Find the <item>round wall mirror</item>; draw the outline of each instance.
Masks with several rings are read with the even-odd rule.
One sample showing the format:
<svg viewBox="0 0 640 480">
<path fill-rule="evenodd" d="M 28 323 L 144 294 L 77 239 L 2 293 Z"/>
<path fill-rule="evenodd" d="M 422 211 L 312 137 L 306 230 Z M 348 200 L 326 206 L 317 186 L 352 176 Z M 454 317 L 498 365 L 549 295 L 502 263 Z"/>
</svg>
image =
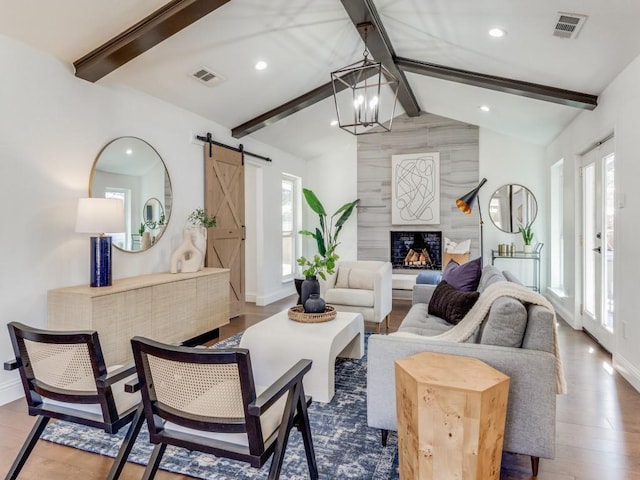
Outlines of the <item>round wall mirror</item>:
<svg viewBox="0 0 640 480">
<path fill-rule="evenodd" d="M 489 212 L 491 220 L 497 228 L 507 233 L 518 233 L 520 225 L 524 226 L 533 223 L 537 215 L 537 202 L 535 196 L 526 187 L 516 184 L 509 184 L 498 188 L 492 196 L 489 203 Z"/>
<path fill-rule="evenodd" d="M 170 217 L 172 202 L 172 193 L 170 179 L 164 163 L 157 151 L 145 141 L 134 137 L 120 137 L 107 144 L 97 156 L 92 169 L 89 190 L 89 197 L 108 198 L 118 198 L 123 200 L 125 211 L 125 232 L 109 232 L 114 246 L 124 251 L 135 252 L 149 248 L 157 242 L 163 233 Z"/>
</svg>

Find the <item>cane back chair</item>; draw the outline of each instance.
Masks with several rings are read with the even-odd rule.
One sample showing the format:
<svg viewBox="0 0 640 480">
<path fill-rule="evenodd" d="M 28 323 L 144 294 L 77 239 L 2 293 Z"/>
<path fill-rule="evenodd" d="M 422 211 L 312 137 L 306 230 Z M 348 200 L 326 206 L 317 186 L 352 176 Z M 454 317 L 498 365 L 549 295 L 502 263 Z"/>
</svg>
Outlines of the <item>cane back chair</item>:
<svg viewBox="0 0 640 480">
<path fill-rule="evenodd" d="M 301 432 L 311 479 L 317 479 L 318 475 L 307 410 L 312 398 L 304 396 L 303 377 L 311 368 L 311 360 L 301 360 L 266 389 L 254 384 L 249 351 L 245 349 L 210 349 L 167 345 L 140 337 L 134 337 L 131 341 L 140 384 L 143 405 L 151 442 L 156 444 L 142 479 L 154 478 L 167 445 L 172 445 L 249 463 L 252 467 L 261 468 L 273 454 L 268 479 L 273 480 L 279 477 L 291 428 L 295 425 Z"/>
<path fill-rule="evenodd" d="M 111 480 L 119 477 L 144 419 L 139 393 L 126 393 L 124 385 L 135 378 L 135 366 L 106 368 L 97 332 L 91 331 L 52 331 L 33 328 L 17 322 L 7 324 L 16 359 L 3 364 L 6 371 L 18 369 L 25 394 L 29 414 L 38 418 L 7 475 L 6 480 L 16 479 L 50 419 L 57 419 L 102 429 L 109 434 L 117 433 L 120 428 L 131 423 L 120 449 L 107 477 Z"/>
</svg>

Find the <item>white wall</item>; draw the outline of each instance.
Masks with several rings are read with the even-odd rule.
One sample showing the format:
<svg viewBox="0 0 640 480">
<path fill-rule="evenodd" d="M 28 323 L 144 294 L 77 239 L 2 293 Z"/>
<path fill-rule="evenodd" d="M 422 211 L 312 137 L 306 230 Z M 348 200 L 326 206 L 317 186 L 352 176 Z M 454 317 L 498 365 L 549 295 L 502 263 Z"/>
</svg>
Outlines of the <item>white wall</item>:
<svg viewBox="0 0 640 480">
<path fill-rule="evenodd" d="M 351 144 L 345 147 L 327 152 L 323 155 L 308 162 L 308 170 L 307 181 L 303 183 L 303 187 L 312 189 L 322 203 L 329 216 L 346 203 L 354 201 L 357 197 L 357 146 L 355 135 Z M 357 209 L 344 225 L 339 237 L 340 244 L 336 251 L 343 261 L 357 260 Z M 303 227 L 307 229 L 314 229 L 318 224 L 318 217 L 307 205 L 303 199 Z M 305 255 L 311 255 L 317 251 L 312 240 L 303 242 L 303 250 Z M 346 131 L 344 135 L 350 135 Z"/>
<path fill-rule="evenodd" d="M 547 179 L 548 175 L 545 165 L 544 147 L 520 141 L 484 128 L 480 128 L 479 145 L 479 176 L 487 178 L 487 182 L 479 193 L 484 225 L 484 265 L 491 263 L 491 249 L 497 250 L 497 245 L 501 243 L 515 243 L 517 250 L 522 250 L 523 239 L 519 233 L 511 234 L 499 230 L 493 223 L 489 215 L 488 207 L 490 198 L 497 189 L 506 184 L 519 184 L 528 188 L 536 198 L 538 206 L 538 214 L 533 224 L 534 244 L 540 242 L 545 244 L 542 251 L 541 270 L 541 292 L 546 285 L 546 264 L 549 258 L 548 247 L 548 190 Z M 526 284 L 531 285 L 534 273 L 532 261 L 500 259 L 495 261 L 497 267 L 511 271 Z"/>
<path fill-rule="evenodd" d="M 87 236 L 74 233 L 77 199 L 87 196 L 90 171 L 95 157 L 105 144 L 119 136 L 136 136 L 152 144 L 165 161 L 172 183 L 174 200 L 170 222 L 164 235 L 154 247 L 141 253 L 126 253 L 113 249 L 113 274 L 115 278 L 168 270 L 170 255 L 181 241 L 181 230 L 189 213 L 204 203 L 203 157 L 202 146 L 190 141 L 190 132 L 212 132 L 216 140 L 237 145 L 227 129 L 203 118 L 140 93 L 111 83 L 107 78 L 95 85 L 73 77 L 70 67 L 47 55 L 6 37 L 0 35 L 0 64 L 5 66 L 0 77 L 0 199 L 3 206 L 0 263 L 3 270 L 0 280 L 0 307 L 2 322 L 17 321 L 40 327 L 46 326 L 46 292 L 52 288 L 89 283 L 89 242 Z M 287 171 L 302 177 L 306 170 L 306 162 L 259 142 L 248 140 L 245 144 L 246 149 L 273 158 L 273 162 L 261 167 L 263 184 L 256 201 L 260 204 L 276 201 L 280 205 L 280 172 Z M 283 294 L 280 279 L 279 255 L 265 255 L 258 260 L 257 290 L 267 299 Z M 261 221 L 262 246 L 266 252 L 280 251 L 280 208 L 265 208 Z M 0 372 L 0 404 L 20 396 L 16 372 Z M 8 359 L 13 356 L 6 330 L 0 334 L 0 358 Z"/>
<path fill-rule="evenodd" d="M 580 253 L 578 220 L 579 212 L 575 207 L 578 203 L 579 182 L 576 165 L 579 154 L 591 145 L 613 131 L 615 135 L 615 170 L 616 196 L 623 206 L 616 208 L 614 252 L 615 312 L 616 330 L 613 356 L 614 366 L 640 391 L 640 315 L 640 297 L 637 293 L 637 272 L 640 266 L 637 244 L 640 236 L 640 219 L 634 205 L 640 171 L 640 143 L 637 138 L 640 125 L 640 57 L 632 62 L 607 88 L 599 97 L 599 106 L 593 111 L 582 112 L 546 150 L 547 169 L 560 158 L 564 158 L 565 183 L 571 190 L 565 194 L 566 209 L 564 227 L 565 241 L 567 245 L 564 278 L 567 285 L 579 286 L 579 258 Z M 574 313 L 578 313 L 580 298 L 573 289 L 563 301 L 563 308 Z M 581 327 L 577 314 L 573 324 L 577 328 Z"/>
</svg>

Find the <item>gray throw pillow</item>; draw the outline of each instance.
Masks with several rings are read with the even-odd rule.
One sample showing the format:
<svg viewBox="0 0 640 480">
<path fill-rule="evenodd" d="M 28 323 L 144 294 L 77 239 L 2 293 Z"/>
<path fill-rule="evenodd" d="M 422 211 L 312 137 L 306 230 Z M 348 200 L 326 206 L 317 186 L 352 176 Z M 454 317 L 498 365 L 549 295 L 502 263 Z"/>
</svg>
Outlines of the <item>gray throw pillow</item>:
<svg viewBox="0 0 640 480">
<path fill-rule="evenodd" d="M 496 299 L 493 303 L 482 328 L 479 343 L 501 346 L 512 347 L 521 347 L 527 324 L 527 310 L 521 302 L 511 297 L 504 296 Z"/>
</svg>

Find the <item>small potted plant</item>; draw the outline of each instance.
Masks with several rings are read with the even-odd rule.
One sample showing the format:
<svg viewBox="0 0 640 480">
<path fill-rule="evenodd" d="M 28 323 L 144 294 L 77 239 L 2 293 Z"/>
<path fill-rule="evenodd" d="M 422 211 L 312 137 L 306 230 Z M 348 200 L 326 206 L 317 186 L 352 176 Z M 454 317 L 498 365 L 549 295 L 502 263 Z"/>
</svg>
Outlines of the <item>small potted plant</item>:
<svg viewBox="0 0 640 480">
<path fill-rule="evenodd" d="M 193 244 L 202 254 L 202 260 L 200 268 L 203 268 L 207 249 L 207 234 L 208 228 L 212 228 L 216 226 L 217 221 L 215 216 L 210 216 L 206 210 L 202 208 L 197 208 L 187 216 L 187 224 L 186 228 L 190 230 Z"/>
<path fill-rule="evenodd" d="M 519 224 L 519 232 L 521 233 L 523 240 L 523 251 L 526 253 L 530 253 L 533 251 L 533 247 L 532 243 L 534 234 L 532 230 L 531 223 L 529 223 L 524 226 Z"/>
<path fill-rule="evenodd" d="M 147 227 L 144 222 L 141 222 L 139 227 L 138 232 L 141 238 L 141 250 L 145 250 L 151 247 L 151 237 L 150 232 L 146 230 Z"/>
<path fill-rule="evenodd" d="M 211 228 L 216 226 L 216 216 L 211 216 L 207 213 L 206 209 L 199 208 L 190 213 L 187 219 L 188 224 L 196 226 L 201 226 L 205 228 Z"/>
</svg>

